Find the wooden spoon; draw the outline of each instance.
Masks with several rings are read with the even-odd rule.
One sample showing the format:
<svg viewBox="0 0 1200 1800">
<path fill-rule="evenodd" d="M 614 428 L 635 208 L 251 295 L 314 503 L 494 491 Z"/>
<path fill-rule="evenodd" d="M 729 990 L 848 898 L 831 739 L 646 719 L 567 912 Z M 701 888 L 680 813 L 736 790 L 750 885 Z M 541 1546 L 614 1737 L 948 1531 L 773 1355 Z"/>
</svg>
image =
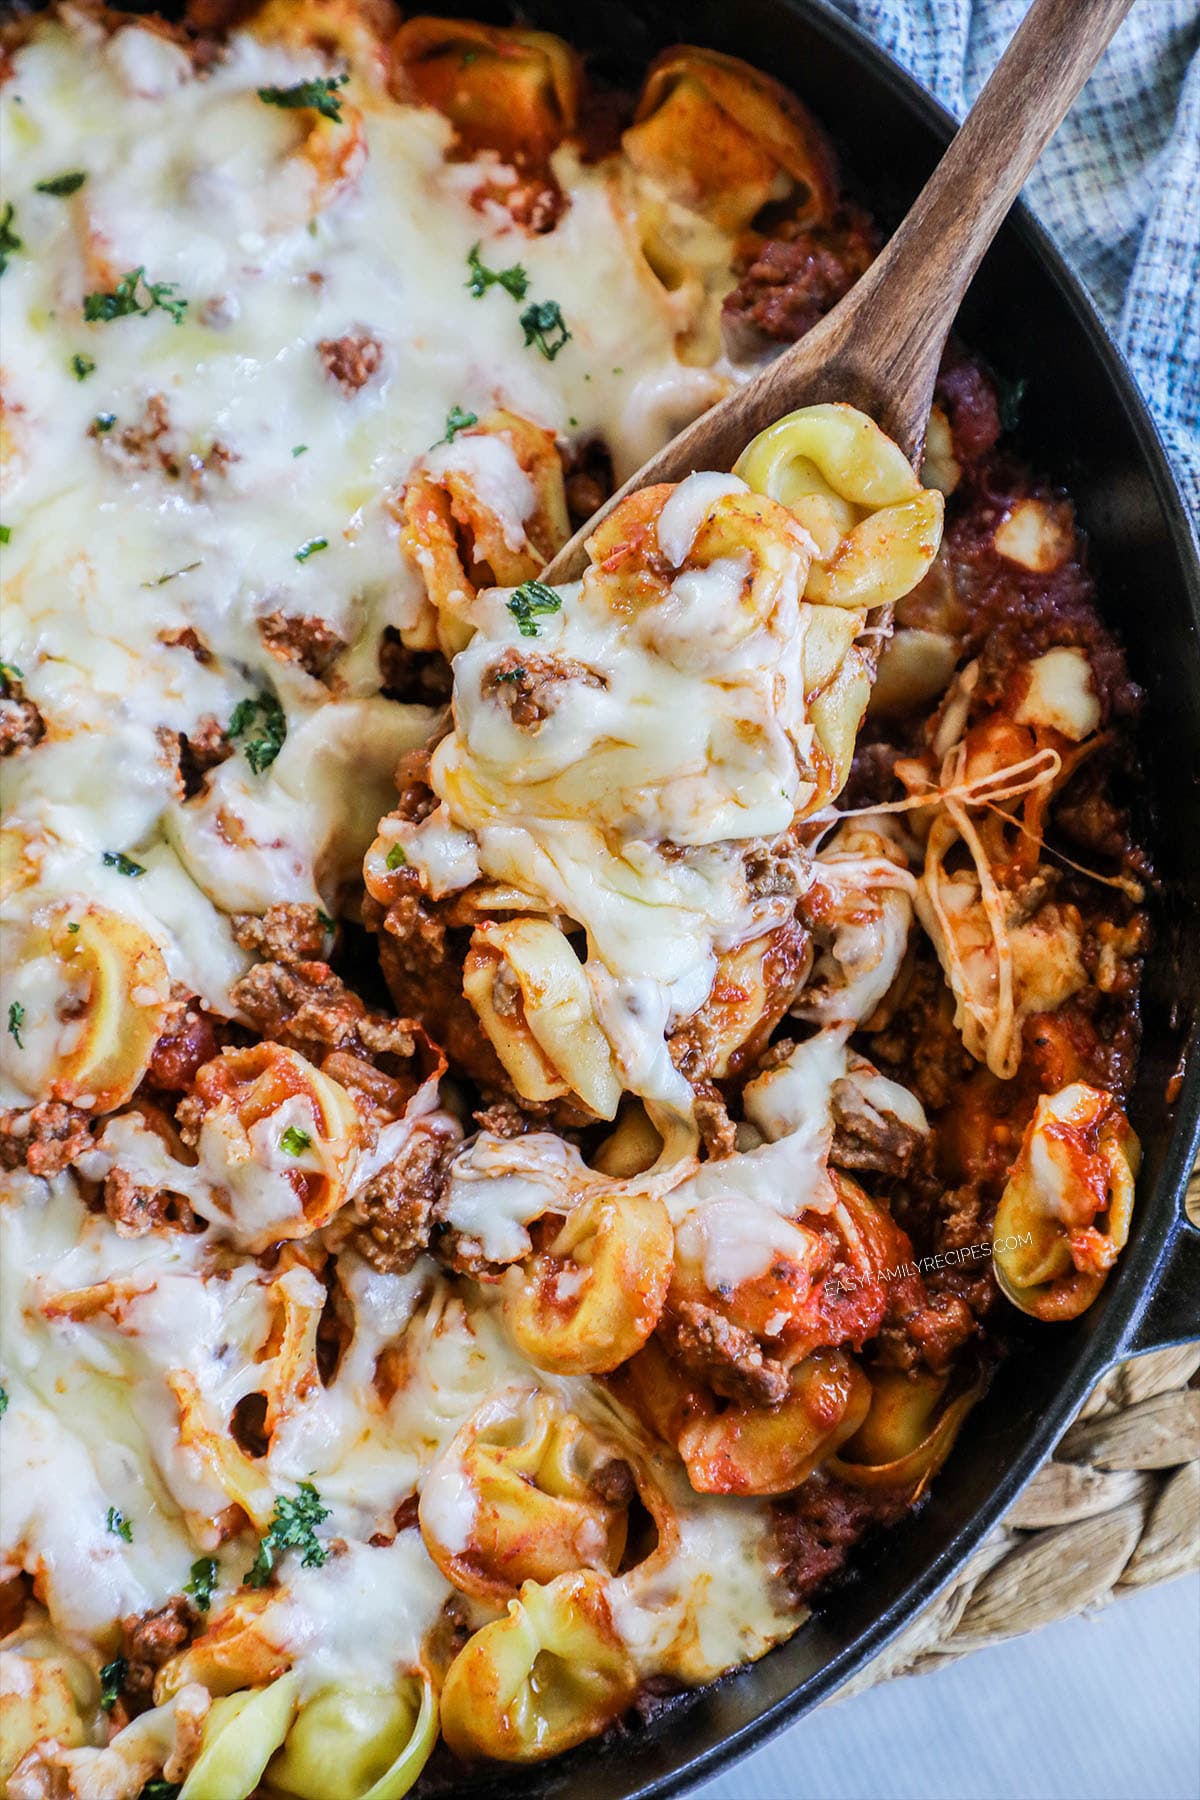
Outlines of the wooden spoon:
<svg viewBox="0 0 1200 1800">
<path fill-rule="evenodd" d="M 941 161 L 885 249 L 842 301 L 804 337 L 676 436 L 632 476 L 550 562 L 540 579 L 558 583 L 578 578 L 588 564 L 583 545 L 602 517 L 627 494 L 658 481 L 677 481 L 697 470 L 728 471 L 756 433 L 795 408 L 820 402 L 845 401 L 872 415 L 918 468 L 944 344 L 966 289 L 1027 176 L 1088 78 L 1134 0 L 1035 0 Z"/>
</svg>

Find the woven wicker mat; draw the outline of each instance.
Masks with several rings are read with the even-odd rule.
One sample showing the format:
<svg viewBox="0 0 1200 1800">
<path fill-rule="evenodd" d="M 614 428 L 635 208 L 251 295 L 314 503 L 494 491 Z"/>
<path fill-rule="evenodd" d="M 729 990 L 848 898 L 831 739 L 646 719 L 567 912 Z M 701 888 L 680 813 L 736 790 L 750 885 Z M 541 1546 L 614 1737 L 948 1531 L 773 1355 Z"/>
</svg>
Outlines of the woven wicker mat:
<svg viewBox="0 0 1200 1800">
<path fill-rule="evenodd" d="M 1051 1460 L 1040 1470 L 1003 1523 L 981 1546 L 950 1587 L 874 1661 L 834 1697 L 839 1700 L 889 1678 L 941 1666 L 962 1655 L 1106 1603 L 1119 1594 L 1200 1569 L 1200 1342 L 1147 1354 L 1117 1366 L 1099 1383 L 1062 1439 Z M 1188 1194 L 1188 1214 L 1200 1220 L 1200 1165 Z"/>
</svg>

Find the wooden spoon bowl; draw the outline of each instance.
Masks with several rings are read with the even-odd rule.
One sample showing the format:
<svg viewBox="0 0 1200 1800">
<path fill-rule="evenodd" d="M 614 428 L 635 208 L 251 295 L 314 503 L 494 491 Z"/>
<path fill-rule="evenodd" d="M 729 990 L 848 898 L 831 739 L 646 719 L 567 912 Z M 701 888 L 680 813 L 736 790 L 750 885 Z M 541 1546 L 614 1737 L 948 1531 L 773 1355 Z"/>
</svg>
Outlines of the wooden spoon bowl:
<svg viewBox="0 0 1200 1800">
<path fill-rule="evenodd" d="M 656 482 L 677 481 L 698 470 L 730 471 L 748 442 L 770 423 L 801 406 L 841 400 L 869 413 L 918 468 L 942 351 L 964 293 L 1033 166 L 1084 85 L 1134 0 L 1035 0 L 940 163 L 884 250 L 846 297 L 806 335 L 671 440 L 633 475 L 549 563 L 541 578 L 550 584 L 578 578 L 588 564 L 584 544 L 600 519 L 628 494 Z"/>
</svg>

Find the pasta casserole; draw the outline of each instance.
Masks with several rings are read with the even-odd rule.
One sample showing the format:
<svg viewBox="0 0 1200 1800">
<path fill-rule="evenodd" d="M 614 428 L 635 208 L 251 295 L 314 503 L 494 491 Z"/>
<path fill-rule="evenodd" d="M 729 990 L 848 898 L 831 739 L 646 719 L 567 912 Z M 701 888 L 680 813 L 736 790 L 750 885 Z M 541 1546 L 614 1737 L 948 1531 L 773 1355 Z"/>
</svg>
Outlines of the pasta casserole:
<svg viewBox="0 0 1200 1800">
<path fill-rule="evenodd" d="M 635 97 L 603 87 L 564 40 L 539 31 L 396 13 L 387 0 L 193 0 L 180 23 L 67 1 L 2 28 L 3 622 L 2 1404 L 0 1774 L 14 1800 L 382 1800 L 629 1731 L 794 1634 L 860 1539 L 921 1503 L 1013 1328 L 1076 1319 L 1097 1296 L 1129 1233 L 1139 1145 L 1123 1109 L 1135 1066 L 1147 864 L 1128 823 L 1130 746 L 1139 695 L 1099 614 L 1069 499 L 1020 464 L 1001 437 L 1016 396 L 959 347 L 947 353 L 920 473 L 868 417 L 841 403 L 795 411 L 747 445 L 735 469 L 635 491 L 594 526 L 582 580 L 548 587 L 545 563 L 649 454 L 837 304 L 880 242 L 809 112 L 776 82 L 724 54 L 683 45 L 660 54 Z"/>
</svg>

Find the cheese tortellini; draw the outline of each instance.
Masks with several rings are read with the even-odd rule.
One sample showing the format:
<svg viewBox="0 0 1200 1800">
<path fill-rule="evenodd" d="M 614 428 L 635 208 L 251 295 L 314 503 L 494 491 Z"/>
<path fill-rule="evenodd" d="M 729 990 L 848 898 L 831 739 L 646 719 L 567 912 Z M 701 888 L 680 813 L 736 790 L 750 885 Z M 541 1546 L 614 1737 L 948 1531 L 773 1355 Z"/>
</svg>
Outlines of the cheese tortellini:
<svg viewBox="0 0 1200 1800">
<path fill-rule="evenodd" d="M 132 920 L 95 902 L 37 908 L 21 922 L 11 922 L 5 929 L 7 976 L 5 988 L 10 1028 L 0 1048 L 5 1075 L 32 1100 L 52 1097 L 102 1115 L 128 1101 L 142 1078 L 170 1011 L 170 983 L 162 952 L 148 932 Z"/>
<path fill-rule="evenodd" d="M 558 1577 L 547 1585 L 528 1581 L 508 1607 L 508 1615 L 476 1632 L 451 1665 L 442 1693 L 442 1732 L 452 1750 L 466 1758 L 491 1757 L 509 1761 L 531 1761 L 549 1758 L 599 1732 L 633 1701 L 637 1685 L 635 1669 L 613 1626 L 603 1582 L 593 1574 L 582 1572 Z"/>
<path fill-rule="evenodd" d="M 491 1398 L 464 1426 L 428 1472 L 422 1488 L 419 1516 L 425 1545 L 440 1569 L 461 1590 L 494 1601 L 507 1601 L 529 1579 L 543 1584 L 582 1568 L 615 1573 L 625 1546 L 628 1502 L 633 1483 L 615 1448 L 542 1391 L 529 1390 Z M 605 1481 L 608 1470 L 624 1475 L 624 1481 Z"/>
<path fill-rule="evenodd" d="M 994 1228 L 996 1276 L 1007 1297 L 1023 1311 L 1043 1320 L 1070 1319 L 1084 1311 L 1096 1296 L 1128 1238 L 1140 1152 L 1139 1141 L 1112 1095 L 1077 1081 L 1056 1094 L 1040 1097 L 997 1211 Z"/>
<path fill-rule="evenodd" d="M 211 1174 L 213 1220 L 245 1247 L 255 1251 L 282 1240 L 306 1236 L 332 1218 L 347 1199 L 364 1137 L 362 1121 L 348 1090 L 293 1051 L 268 1041 L 244 1050 L 229 1050 L 197 1072 L 195 1088 L 200 1114 L 195 1140 L 201 1167 Z"/>
</svg>

